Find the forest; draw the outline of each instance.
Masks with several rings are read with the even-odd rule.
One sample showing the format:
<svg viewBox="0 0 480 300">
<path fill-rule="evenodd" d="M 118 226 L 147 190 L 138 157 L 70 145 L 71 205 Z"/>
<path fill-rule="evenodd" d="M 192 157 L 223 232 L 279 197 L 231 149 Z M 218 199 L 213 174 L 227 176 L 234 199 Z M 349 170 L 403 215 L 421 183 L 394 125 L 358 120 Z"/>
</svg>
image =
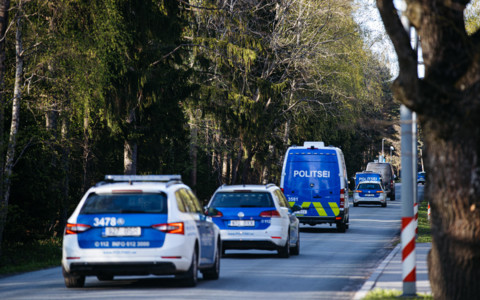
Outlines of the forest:
<svg viewBox="0 0 480 300">
<path fill-rule="evenodd" d="M 220 184 L 279 182 L 283 156 L 288 146 L 309 141 L 321 141 L 341 148 L 345 155 L 348 172 L 352 176 L 379 155 L 384 137 L 389 146 L 398 142 L 398 103 L 394 102 L 390 87 L 392 74 L 384 58 L 372 50 L 367 31 L 354 20 L 355 2 L 347 0 L 86 0 L 1 0 L 0 5 L 0 151 L 0 240 L 3 246 L 62 235 L 66 219 L 89 187 L 102 180 L 106 174 L 181 174 L 183 181 L 191 187 L 202 201 L 206 201 Z"/>
</svg>

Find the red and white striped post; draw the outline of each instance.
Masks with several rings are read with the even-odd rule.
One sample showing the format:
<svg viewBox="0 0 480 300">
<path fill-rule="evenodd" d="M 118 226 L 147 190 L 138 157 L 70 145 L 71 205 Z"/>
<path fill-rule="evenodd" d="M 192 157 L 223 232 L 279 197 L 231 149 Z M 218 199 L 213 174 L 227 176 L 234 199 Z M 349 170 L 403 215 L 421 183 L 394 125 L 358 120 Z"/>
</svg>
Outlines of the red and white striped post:
<svg viewBox="0 0 480 300">
<path fill-rule="evenodd" d="M 415 234 L 418 234 L 418 203 L 414 203 L 414 212 L 415 228 Z"/>
<path fill-rule="evenodd" d="M 402 217 L 402 231 L 401 235 L 402 251 L 402 277 L 403 283 L 408 285 L 413 283 L 414 287 L 416 282 L 416 265 L 415 242 L 415 231 L 416 227 L 415 225 L 415 221 L 413 217 Z"/>
<path fill-rule="evenodd" d="M 427 211 L 428 219 L 430 222 L 431 212 L 430 203 L 428 201 L 428 210 Z"/>
<path fill-rule="evenodd" d="M 403 296 L 416 296 L 416 269 L 415 242 L 416 230 L 414 208 L 414 190 L 413 185 L 416 178 L 413 173 L 412 129 L 412 112 L 403 104 L 400 109 L 401 115 L 401 153 L 402 175 L 401 197 L 402 205 L 402 230 L 401 234 L 402 256 L 402 269 L 403 291 Z"/>
<path fill-rule="evenodd" d="M 409 110 L 405 105 L 401 105 L 400 110 L 401 140 L 401 156 L 402 178 L 401 198 L 402 204 L 402 231 L 401 235 L 402 251 L 403 296 L 416 296 L 416 277 L 415 236 L 415 222 L 414 205 L 416 197 L 416 193 L 417 175 L 415 171 L 417 162 L 416 151 L 417 144 L 416 133 L 416 115 Z M 405 6 L 401 16 L 401 21 L 404 28 L 409 39 L 411 38 L 411 27 L 405 12 L 406 8 Z M 418 39 L 415 35 L 415 45 L 411 48 L 418 53 L 417 44 Z"/>
</svg>

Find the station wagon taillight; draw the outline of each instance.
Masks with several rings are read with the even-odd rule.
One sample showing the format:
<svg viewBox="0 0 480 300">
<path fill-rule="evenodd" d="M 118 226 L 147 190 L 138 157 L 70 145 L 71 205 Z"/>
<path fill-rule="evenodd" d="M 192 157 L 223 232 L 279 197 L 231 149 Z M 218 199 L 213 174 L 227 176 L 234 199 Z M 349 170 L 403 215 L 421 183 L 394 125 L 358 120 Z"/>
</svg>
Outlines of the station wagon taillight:
<svg viewBox="0 0 480 300">
<path fill-rule="evenodd" d="M 264 211 L 260 213 L 260 217 L 280 217 L 280 215 L 278 211 L 276 210 L 267 210 L 269 211 Z"/>
<path fill-rule="evenodd" d="M 223 217 L 223 213 L 222 212 L 215 209 L 213 211 L 209 210 L 207 210 L 205 211 L 205 215 L 212 217 Z"/>
<path fill-rule="evenodd" d="M 67 223 L 66 226 L 65 231 L 65 235 L 82 233 L 90 229 L 91 227 L 91 226 L 84 224 L 77 224 Z"/>
<path fill-rule="evenodd" d="M 152 228 L 160 231 L 165 233 L 176 234 L 184 234 L 184 223 L 182 222 L 177 222 L 173 223 L 169 223 L 152 225 Z"/>
</svg>

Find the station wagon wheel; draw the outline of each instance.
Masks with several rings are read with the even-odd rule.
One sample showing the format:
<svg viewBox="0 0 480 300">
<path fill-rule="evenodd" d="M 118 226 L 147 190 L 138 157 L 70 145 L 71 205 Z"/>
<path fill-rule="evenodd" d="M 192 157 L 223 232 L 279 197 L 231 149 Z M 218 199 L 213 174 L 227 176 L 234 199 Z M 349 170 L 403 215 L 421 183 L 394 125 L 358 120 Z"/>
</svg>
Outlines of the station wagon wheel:
<svg viewBox="0 0 480 300">
<path fill-rule="evenodd" d="M 63 266 L 62 267 L 62 273 L 64 278 L 65 286 L 68 288 L 80 288 L 84 286 L 85 280 L 85 276 L 81 275 L 74 275 L 70 273 L 67 272 Z"/>
<path fill-rule="evenodd" d="M 300 249 L 300 236 L 298 232 L 297 235 L 297 240 L 295 246 L 290 250 L 292 255 L 299 255 Z"/>
<path fill-rule="evenodd" d="M 215 280 L 219 278 L 220 268 L 220 256 L 221 248 L 222 247 L 218 246 L 215 252 L 214 263 L 214 265 L 210 268 L 203 270 L 202 269 L 203 278 L 209 280 Z"/>
<path fill-rule="evenodd" d="M 288 258 L 290 255 L 290 235 L 287 236 L 287 242 L 286 240 L 285 246 L 278 248 L 278 255 L 282 258 Z"/>
<path fill-rule="evenodd" d="M 182 277 L 183 286 L 192 287 L 196 286 L 198 279 L 198 270 L 197 253 L 194 249 L 192 257 L 192 261 L 189 270 Z"/>
</svg>

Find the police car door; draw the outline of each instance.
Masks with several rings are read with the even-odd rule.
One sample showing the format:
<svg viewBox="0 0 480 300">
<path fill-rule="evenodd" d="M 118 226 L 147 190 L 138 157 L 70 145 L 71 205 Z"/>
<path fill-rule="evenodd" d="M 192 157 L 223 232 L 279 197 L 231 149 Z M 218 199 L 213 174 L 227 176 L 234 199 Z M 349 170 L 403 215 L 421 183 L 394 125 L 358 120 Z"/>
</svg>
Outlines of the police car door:
<svg viewBox="0 0 480 300">
<path fill-rule="evenodd" d="M 190 212 L 195 219 L 199 233 L 200 253 L 200 264 L 209 264 L 213 262 L 215 246 L 214 243 L 215 235 L 214 237 L 213 223 L 207 221 L 200 204 L 198 200 L 191 190 L 184 189 L 182 194 L 184 195 L 186 201 L 189 208 Z"/>
</svg>

